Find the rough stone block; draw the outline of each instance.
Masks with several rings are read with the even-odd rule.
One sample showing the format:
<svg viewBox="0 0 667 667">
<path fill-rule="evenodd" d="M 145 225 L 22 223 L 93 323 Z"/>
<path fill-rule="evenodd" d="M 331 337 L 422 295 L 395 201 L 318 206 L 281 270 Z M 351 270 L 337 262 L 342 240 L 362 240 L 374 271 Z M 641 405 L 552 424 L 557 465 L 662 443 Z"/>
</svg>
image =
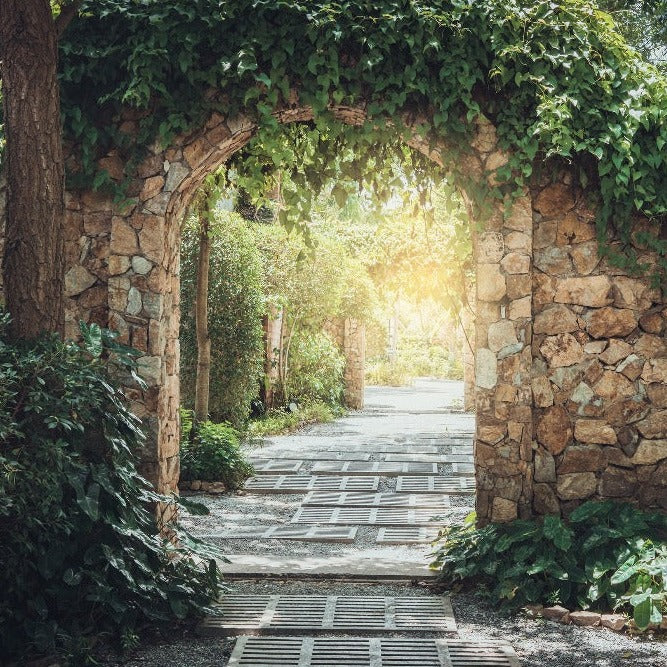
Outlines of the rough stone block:
<svg viewBox="0 0 667 667">
<path fill-rule="evenodd" d="M 591 419 L 580 419 L 575 422 L 574 436 L 575 440 L 586 443 L 607 444 L 613 445 L 617 443 L 617 438 L 616 433 L 613 427 L 603 420 Z"/>
<path fill-rule="evenodd" d="M 564 500 L 575 500 L 588 498 L 596 492 L 597 488 L 597 481 L 595 473 L 591 472 L 576 472 L 578 473 L 558 474 L 557 491 L 558 497 Z"/>
<path fill-rule="evenodd" d="M 603 307 L 611 304 L 612 300 L 611 294 L 612 288 L 612 284 L 610 280 L 607 276 L 586 276 L 588 277 L 564 278 L 557 281 L 554 297 L 554 301 L 558 303 L 566 303 L 580 305 L 590 307 Z"/>
</svg>

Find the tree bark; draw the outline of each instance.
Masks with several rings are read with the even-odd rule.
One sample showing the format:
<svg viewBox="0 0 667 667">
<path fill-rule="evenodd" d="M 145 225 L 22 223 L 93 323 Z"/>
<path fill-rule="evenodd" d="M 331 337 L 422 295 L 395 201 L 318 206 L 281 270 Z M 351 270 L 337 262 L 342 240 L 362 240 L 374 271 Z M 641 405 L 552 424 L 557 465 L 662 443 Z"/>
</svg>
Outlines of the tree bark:
<svg viewBox="0 0 667 667">
<path fill-rule="evenodd" d="M 60 117 L 59 90 L 57 75 L 57 33 L 49 2 L 45 0 L 0 0 L 0 58 L 2 62 L 3 106 L 6 138 L 5 165 L 7 185 L 6 240 L 3 267 L 6 306 L 12 317 L 11 335 L 29 340 L 45 330 L 62 333 L 64 324 L 63 298 L 64 264 L 63 226 L 64 222 L 64 169 Z"/>
<path fill-rule="evenodd" d="M 195 311 L 195 322 L 197 345 L 197 369 L 195 391 L 195 423 L 208 420 L 209 406 L 210 374 L 211 358 L 211 343 L 208 326 L 208 294 L 210 259 L 210 242 L 208 208 L 205 204 L 205 210 L 200 213 L 200 230 Z"/>
</svg>

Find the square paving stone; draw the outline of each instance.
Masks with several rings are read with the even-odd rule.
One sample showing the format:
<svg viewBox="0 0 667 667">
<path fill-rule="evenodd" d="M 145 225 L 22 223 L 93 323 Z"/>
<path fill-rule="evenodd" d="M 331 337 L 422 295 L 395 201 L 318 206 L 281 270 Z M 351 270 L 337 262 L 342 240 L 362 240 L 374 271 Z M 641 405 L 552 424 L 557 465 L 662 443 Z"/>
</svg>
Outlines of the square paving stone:
<svg viewBox="0 0 667 667">
<path fill-rule="evenodd" d="M 500 641 L 468 642 L 460 640 L 395 638 L 370 638 L 354 637 L 340 638 L 318 637 L 259 637 L 241 636 L 237 641 L 227 667 L 270 667 L 279 665 L 283 667 L 432 667 L 520 667 L 520 661 L 509 644 Z"/>
<path fill-rule="evenodd" d="M 206 617 L 199 627 L 199 634 L 222 636 L 238 634 L 317 634 L 356 633 L 375 634 L 391 632 L 447 633 L 456 632 L 456 626 L 449 598 L 444 596 L 386 597 L 377 596 L 317 595 L 253 595 L 231 594 L 224 596 L 215 607 L 219 615 Z"/>
<path fill-rule="evenodd" d="M 408 525 L 427 525 L 442 526 L 445 522 L 442 511 L 435 509 L 425 509 L 374 507 L 329 507 L 301 506 L 292 519 L 292 523 L 308 523 L 354 525 L 372 525 L 385 524 L 393 526 Z"/>
<path fill-rule="evenodd" d="M 474 478 L 462 477 L 424 477 L 406 476 L 404 477 L 398 477 L 396 491 L 400 493 L 436 493 L 457 495 L 462 494 L 475 494 L 475 483 Z"/>
<path fill-rule="evenodd" d="M 381 527 L 378 531 L 376 542 L 383 544 L 399 544 L 422 543 L 430 543 L 438 536 L 438 529 L 423 527 Z"/>
<path fill-rule="evenodd" d="M 384 461 L 366 462 L 344 461 L 317 461 L 312 468 L 312 473 L 322 473 L 352 475 L 362 475 L 375 474 L 385 476 L 395 476 L 403 474 L 416 474 L 433 475 L 438 473 L 438 463 L 408 462 L 388 462 Z"/>
<path fill-rule="evenodd" d="M 445 508 L 450 506 L 450 497 L 446 495 L 421 494 L 374 493 L 354 492 L 310 492 L 303 501 L 302 506 L 351 506 L 374 507 L 422 507 Z"/>
<path fill-rule="evenodd" d="M 379 477 L 318 476 L 284 475 L 262 475 L 248 479 L 244 486 L 245 490 L 255 493 L 265 493 L 269 494 L 282 493 L 298 493 L 316 490 L 333 490 L 342 491 L 346 490 L 365 491 L 376 491 L 379 483 Z"/>
<path fill-rule="evenodd" d="M 250 461 L 254 469 L 255 473 L 297 473 L 304 464 L 304 461 L 300 460 L 276 459 L 259 459 L 251 458 Z"/>
</svg>

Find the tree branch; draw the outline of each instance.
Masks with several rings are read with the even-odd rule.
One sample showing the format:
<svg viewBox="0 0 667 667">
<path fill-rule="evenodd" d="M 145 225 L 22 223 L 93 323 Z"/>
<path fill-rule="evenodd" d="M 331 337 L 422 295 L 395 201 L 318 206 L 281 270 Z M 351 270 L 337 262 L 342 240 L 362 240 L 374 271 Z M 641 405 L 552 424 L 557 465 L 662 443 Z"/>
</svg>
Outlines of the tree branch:
<svg viewBox="0 0 667 667">
<path fill-rule="evenodd" d="M 56 35 L 59 40 L 69 24 L 76 15 L 81 4 L 81 0 L 74 0 L 74 1 L 62 7 L 60 13 L 55 20 L 55 25 Z"/>
</svg>

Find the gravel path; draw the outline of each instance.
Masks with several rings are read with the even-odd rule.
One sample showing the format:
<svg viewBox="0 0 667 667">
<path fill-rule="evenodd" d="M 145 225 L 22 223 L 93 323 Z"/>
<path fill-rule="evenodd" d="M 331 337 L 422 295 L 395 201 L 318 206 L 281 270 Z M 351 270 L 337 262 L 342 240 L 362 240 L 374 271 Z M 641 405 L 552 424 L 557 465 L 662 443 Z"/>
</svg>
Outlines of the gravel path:
<svg viewBox="0 0 667 667">
<path fill-rule="evenodd" d="M 436 448 L 438 454 L 452 454 L 452 439 L 443 442 L 443 432 L 450 436 L 474 429 L 474 417 L 450 408 L 461 404 L 462 383 L 422 381 L 413 389 L 368 388 L 367 409 L 347 416 L 330 424 L 311 426 L 294 435 L 270 438 L 260 446 L 256 443 L 247 446 L 249 454 L 299 460 L 299 452 L 339 448 L 344 451 L 370 444 L 371 461 L 384 460 L 374 446 L 397 446 L 406 453 L 412 448 Z M 503 639 L 511 643 L 526 667 L 667 667 L 667 645 L 665 635 L 636 637 L 615 633 L 606 629 L 566 626 L 523 614 L 505 617 L 473 594 L 457 594 L 452 600 L 460 638 L 467 640 Z M 223 539 L 208 536 L 250 525 L 269 526 L 289 523 L 303 499 L 303 494 L 255 495 L 241 492 L 217 497 L 199 497 L 212 511 L 207 517 L 184 516 L 182 521 L 195 535 L 203 535 L 231 554 L 273 555 L 290 558 L 352 554 L 356 557 L 397 559 L 407 562 L 426 563 L 431 549 L 429 544 L 386 546 L 376 544 L 377 526 L 359 526 L 354 544 L 248 539 Z M 146 637 L 141 647 L 126 657 L 109 656 L 102 664 L 150 667 L 224 667 L 234 646 L 235 639 L 205 639 L 197 637 L 192 627 L 160 636 Z M 227 588 L 230 592 L 250 594 L 276 594 L 419 596 L 433 595 L 431 584 L 427 582 L 374 584 L 321 581 L 255 581 L 228 581 Z M 448 521 L 459 521 L 473 508 L 474 496 L 451 496 L 451 507 L 444 511 Z M 394 491 L 396 478 L 381 478 L 379 491 Z M 315 461 L 307 461 L 299 474 L 308 473 Z M 440 465 L 440 473 L 451 473 L 451 465 Z"/>
</svg>

